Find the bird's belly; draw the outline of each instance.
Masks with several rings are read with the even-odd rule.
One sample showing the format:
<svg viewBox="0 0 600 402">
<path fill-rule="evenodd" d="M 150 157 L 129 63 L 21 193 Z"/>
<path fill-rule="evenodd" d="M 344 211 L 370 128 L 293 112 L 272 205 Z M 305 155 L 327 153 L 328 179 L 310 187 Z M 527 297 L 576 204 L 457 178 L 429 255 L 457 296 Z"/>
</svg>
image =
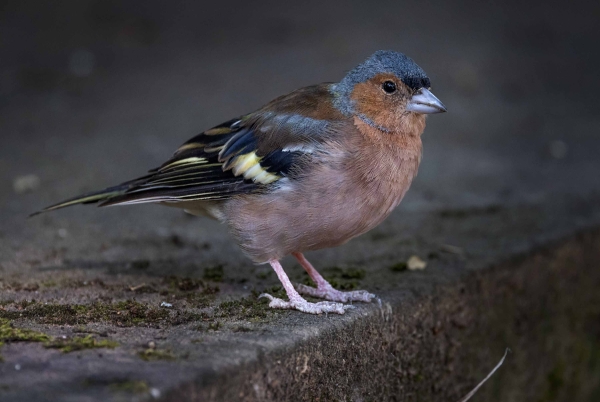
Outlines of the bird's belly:
<svg viewBox="0 0 600 402">
<path fill-rule="evenodd" d="M 311 185 L 312 191 L 305 191 L 301 188 L 286 192 L 277 192 L 270 194 L 240 196 L 229 201 L 224 206 L 226 220 L 232 232 L 247 255 L 256 262 L 261 263 L 273 259 L 279 259 L 293 252 L 321 249 L 340 245 L 357 236 L 370 230 L 383 221 L 400 202 L 408 186 L 396 186 L 376 195 L 371 192 L 357 191 L 355 184 L 333 183 L 332 185 L 316 187 Z"/>
</svg>

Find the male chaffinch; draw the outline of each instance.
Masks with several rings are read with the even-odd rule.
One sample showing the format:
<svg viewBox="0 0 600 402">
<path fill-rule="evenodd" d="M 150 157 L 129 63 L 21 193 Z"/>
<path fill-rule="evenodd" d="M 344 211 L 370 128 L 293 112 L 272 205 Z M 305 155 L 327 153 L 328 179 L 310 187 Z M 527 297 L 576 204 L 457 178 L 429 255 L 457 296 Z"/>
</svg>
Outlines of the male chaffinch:
<svg viewBox="0 0 600 402">
<path fill-rule="evenodd" d="M 182 208 L 190 213 L 214 218 L 226 224 L 246 255 L 256 263 L 270 263 L 288 295 L 288 302 L 266 294 L 272 308 L 292 309 L 315 314 L 332 312 L 342 314 L 350 307 L 341 303 L 352 301 L 370 302 L 375 296 L 365 291 L 342 292 L 334 289 L 303 256 L 302 252 L 340 245 L 380 224 L 401 201 L 416 174 L 421 158 L 421 134 L 425 128 L 425 114 L 445 112 L 447 108 L 429 91 L 430 80 L 422 69 L 409 57 L 393 51 L 378 51 L 336 83 L 326 83 L 302 88 L 277 98 L 256 111 L 233 119 L 201 133 L 183 144 L 167 162 L 140 178 L 96 192 L 79 196 L 39 211 L 43 212 L 74 205 L 100 202 L 99 206 L 156 203 Z M 291 253 L 297 259 L 318 287 L 292 285 L 278 260 Z M 312 303 L 305 300 L 300 293 L 330 301 Z"/>
</svg>

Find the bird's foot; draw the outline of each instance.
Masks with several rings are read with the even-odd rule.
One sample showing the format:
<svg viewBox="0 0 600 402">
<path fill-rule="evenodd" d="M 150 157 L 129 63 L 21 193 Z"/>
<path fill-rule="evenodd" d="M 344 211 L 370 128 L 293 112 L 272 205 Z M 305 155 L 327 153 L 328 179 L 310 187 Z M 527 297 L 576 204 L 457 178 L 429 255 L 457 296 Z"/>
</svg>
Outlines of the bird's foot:
<svg viewBox="0 0 600 402">
<path fill-rule="evenodd" d="M 293 300 L 287 301 L 274 297 L 268 294 L 261 294 L 258 298 L 268 298 L 270 301 L 269 305 L 271 308 L 284 309 L 294 309 L 305 313 L 316 314 L 329 313 L 344 314 L 347 309 L 354 308 L 350 305 L 344 305 L 340 303 L 327 302 L 311 303 L 300 297 L 294 298 Z"/>
<path fill-rule="evenodd" d="M 308 295 L 313 297 L 320 298 L 331 301 L 344 303 L 353 301 L 370 302 L 376 296 L 364 290 L 349 291 L 345 292 L 334 289 L 329 283 L 326 283 L 321 286 L 316 288 L 304 285 L 305 284 L 296 284 L 296 290 L 301 294 Z"/>
</svg>

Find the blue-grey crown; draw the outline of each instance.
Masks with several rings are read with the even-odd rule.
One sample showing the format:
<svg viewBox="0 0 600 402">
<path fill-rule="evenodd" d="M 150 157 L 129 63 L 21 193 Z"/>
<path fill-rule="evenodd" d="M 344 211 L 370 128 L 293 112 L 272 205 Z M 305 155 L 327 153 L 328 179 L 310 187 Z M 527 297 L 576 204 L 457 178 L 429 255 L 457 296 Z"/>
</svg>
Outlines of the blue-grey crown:
<svg viewBox="0 0 600 402">
<path fill-rule="evenodd" d="M 336 106 L 346 113 L 351 113 L 350 95 L 355 85 L 364 82 L 381 73 L 391 73 L 397 76 L 405 85 L 414 90 L 431 87 L 430 81 L 423 69 L 416 64 L 412 59 L 402 53 L 391 51 L 381 50 L 376 52 L 366 60 L 348 73 L 339 83 L 333 85 L 332 89 L 336 98 Z"/>
</svg>

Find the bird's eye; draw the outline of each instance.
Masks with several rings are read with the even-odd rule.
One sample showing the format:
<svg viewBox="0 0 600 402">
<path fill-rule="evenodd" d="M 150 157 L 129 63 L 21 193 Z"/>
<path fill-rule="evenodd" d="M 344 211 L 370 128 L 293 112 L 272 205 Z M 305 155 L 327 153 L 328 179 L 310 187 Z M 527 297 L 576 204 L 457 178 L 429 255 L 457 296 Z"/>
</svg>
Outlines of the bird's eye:
<svg viewBox="0 0 600 402">
<path fill-rule="evenodd" d="M 387 94 L 391 94 L 394 93 L 397 89 L 396 84 L 392 81 L 386 81 L 382 84 L 382 88 Z"/>
</svg>

